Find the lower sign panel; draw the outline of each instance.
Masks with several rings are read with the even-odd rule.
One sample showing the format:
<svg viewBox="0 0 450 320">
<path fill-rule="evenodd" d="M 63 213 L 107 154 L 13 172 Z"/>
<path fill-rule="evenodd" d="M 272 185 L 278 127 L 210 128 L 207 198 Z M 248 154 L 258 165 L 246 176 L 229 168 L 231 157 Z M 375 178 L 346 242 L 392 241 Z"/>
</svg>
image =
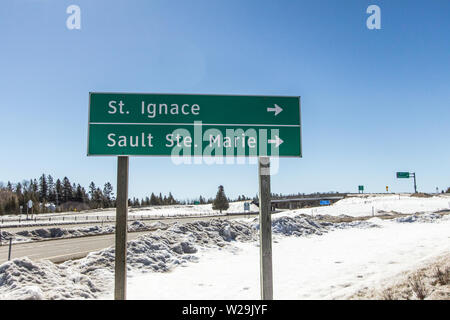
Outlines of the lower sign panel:
<svg viewBox="0 0 450 320">
<path fill-rule="evenodd" d="M 243 127 L 237 126 L 223 126 L 203 125 L 199 123 L 192 125 L 145 125 L 141 124 L 133 125 L 101 124 L 91 123 L 89 127 L 88 142 L 88 155 L 115 155 L 168 156 L 221 156 L 228 157 L 245 156 L 260 156 L 301 157 L 301 147 L 300 126 L 295 126 L 268 127 L 262 126 Z"/>
</svg>

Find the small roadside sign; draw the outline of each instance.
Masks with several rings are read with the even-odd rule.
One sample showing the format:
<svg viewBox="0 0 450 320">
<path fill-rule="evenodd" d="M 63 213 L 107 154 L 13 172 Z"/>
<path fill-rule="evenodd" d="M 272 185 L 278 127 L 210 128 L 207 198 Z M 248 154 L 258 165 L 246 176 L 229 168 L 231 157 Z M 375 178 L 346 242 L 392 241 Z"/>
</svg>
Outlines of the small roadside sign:
<svg viewBox="0 0 450 320">
<path fill-rule="evenodd" d="M 396 174 L 397 178 L 410 178 L 410 173 L 408 172 L 397 172 Z"/>
<path fill-rule="evenodd" d="M 320 200 L 320 205 L 330 205 L 330 200 Z"/>
<path fill-rule="evenodd" d="M 32 208 L 33 204 L 33 201 L 31 200 L 29 200 L 27 204 L 28 206 L 28 208 Z"/>
<path fill-rule="evenodd" d="M 416 177 L 416 173 L 415 172 L 409 173 L 411 172 L 396 172 L 396 177 L 399 178 L 414 178 L 414 192 L 417 193 Z"/>
</svg>

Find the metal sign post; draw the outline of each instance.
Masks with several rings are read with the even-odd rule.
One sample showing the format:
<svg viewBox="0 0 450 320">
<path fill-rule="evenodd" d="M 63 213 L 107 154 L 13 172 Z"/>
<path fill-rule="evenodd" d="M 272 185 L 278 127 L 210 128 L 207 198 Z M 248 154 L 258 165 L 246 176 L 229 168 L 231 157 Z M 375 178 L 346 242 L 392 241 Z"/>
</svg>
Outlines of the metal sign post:
<svg viewBox="0 0 450 320">
<path fill-rule="evenodd" d="M 128 184 L 129 162 L 129 158 L 126 156 L 118 156 L 117 179 L 117 188 L 116 211 L 116 221 L 115 244 L 115 300 L 126 300 L 126 279 L 127 269 L 126 265 L 127 257 L 127 226 L 128 204 Z"/>
<path fill-rule="evenodd" d="M 416 174 L 414 171 L 413 173 L 407 172 L 397 172 L 396 175 L 396 177 L 401 179 L 402 178 L 409 178 L 413 177 L 414 179 L 414 190 L 416 194 L 417 192 L 416 178 Z"/>
<path fill-rule="evenodd" d="M 272 262 L 272 241 L 271 218 L 270 171 L 270 157 L 259 157 L 259 205 L 260 235 L 260 280 L 261 300 L 273 300 L 273 285 Z"/>
</svg>

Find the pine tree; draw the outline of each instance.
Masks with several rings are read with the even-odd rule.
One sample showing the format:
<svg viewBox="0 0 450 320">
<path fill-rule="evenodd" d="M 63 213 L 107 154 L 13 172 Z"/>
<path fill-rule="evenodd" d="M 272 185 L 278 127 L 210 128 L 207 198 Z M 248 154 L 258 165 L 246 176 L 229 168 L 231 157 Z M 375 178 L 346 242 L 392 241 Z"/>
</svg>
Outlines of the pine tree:
<svg viewBox="0 0 450 320">
<path fill-rule="evenodd" d="M 102 207 L 104 198 L 103 194 L 100 188 L 97 188 L 94 193 L 94 200 L 93 198 L 95 208 L 98 208 Z"/>
<path fill-rule="evenodd" d="M 66 177 L 64 177 L 62 185 L 62 202 L 67 202 L 71 200 L 73 196 L 73 191 L 72 186 L 68 178 Z"/>
<path fill-rule="evenodd" d="M 221 184 L 218 188 L 218 191 L 212 205 L 213 210 L 220 210 L 220 213 L 222 213 L 222 210 L 227 210 L 229 207 L 228 199 L 227 198 L 224 191 L 224 188 Z"/>
<path fill-rule="evenodd" d="M 55 200 L 55 186 L 53 178 L 51 175 L 49 175 L 47 176 L 48 194 L 48 201 L 50 202 L 54 202 Z"/>
<path fill-rule="evenodd" d="M 95 183 L 92 181 L 89 185 L 89 192 L 90 198 L 93 202 L 95 196 L 96 188 Z"/>
<path fill-rule="evenodd" d="M 170 193 L 172 192 L 169 192 L 168 199 L 168 204 L 171 205 L 175 204 L 176 202 L 172 194 Z"/>
<path fill-rule="evenodd" d="M 76 196 L 77 186 L 74 182 L 72 185 L 72 195 L 70 201 L 76 201 Z"/>
<path fill-rule="evenodd" d="M 48 201 L 48 188 L 47 179 L 44 173 L 42 175 L 39 180 L 39 201 L 42 203 L 44 203 Z"/>
<path fill-rule="evenodd" d="M 60 179 L 57 179 L 55 187 L 55 202 L 57 206 L 61 203 L 62 203 L 63 189 L 62 183 L 61 183 Z"/>
<path fill-rule="evenodd" d="M 105 203 L 104 206 L 106 207 L 110 207 L 112 204 L 113 191 L 113 187 L 112 187 L 111 183 L 107 182 L 104 186 L 103 193 L 105 199 Z"/>
<path fill-rule="evenodd" d="M 81 188 L 82 194 L 82 201 L 83 203 L 87 203 L 89 199 L 89 198 L 84 187 Z"/>
<path fill-rule="evenodd" d="M 150 199 L 150 205 L 158 205 L 158 199 L 152 191 L 152 193 Z"/>
<path fill-rule="evenodd" d="M 31 191 L 32 195 L 31 195 L 33 202 L 37 201 L 39 199 L 38 190 L 38 184 L 36 179 L 35 179 L 30 182 Z"/>
<path fill-rule="evenodd" d="M 16 184 L 15 192 L 19 202 L 19 205 L 24 205 L 24 197 L 22 191 L 22 185 L 20 182 Z"/>
<path fill-rule="evenodd" d="M 83 192 L 80 184 L 78 184 L 76 188 L 75 197 L 74 201 L 82 203 L 83 201 Z"/>
</svg>

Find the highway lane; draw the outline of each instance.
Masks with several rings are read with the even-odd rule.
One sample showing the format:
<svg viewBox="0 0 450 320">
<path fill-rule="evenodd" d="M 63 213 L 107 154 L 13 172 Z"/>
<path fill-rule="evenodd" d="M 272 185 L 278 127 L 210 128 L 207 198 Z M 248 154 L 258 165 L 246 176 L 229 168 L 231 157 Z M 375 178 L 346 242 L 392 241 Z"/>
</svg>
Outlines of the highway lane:
<svg viewBox="0 0 450 320">
<path fill-rule="evenodd" d="M 29 258 L 34 261 L 42 259 L 47 259 L 53 262 L 57 263 L 72 259 L 76 259 L 84 257 L 90 252 L 97 251 L 112 246 L 114 246 L 115 234 L 108 234 L 106 235 L 92 236 L 86 237 L 61 239 L 27 243 L 13 244 L 12 249 L 11 259 L 27 256 Z M 9 246 L 4 244 L 0 248 L 0 263 L 7 262 Z M 153 231 L 151 231 L 128 233 L 128 240 L 132 240 L 137 238 L 142 235 Z"/>
<path fill-rule="evenodd" d="M 84 237 L 55 239 L 36 242 L 22 243 L 13 244 L 12 249 L 11 259 L 22 257 L 26 256 L 32 260 L 36 261 L 42 259 L 47 259 L 53 262 L 57 263 L 72 259 L 78 259 L 84 257 L 90 252 L 97 251 L 114 245 L 115 234 L 109 234 L 105 235 L 99 235 Z M 230 215 L 228 216 L 214 217 L 180 218 L 156 220 L 154 221 L 169 222 L 183 222 L 204 220 L 216 218 L 227 219 L 231 219 L 251 217 L 256 215 Z M 0 264 L 6 262 L 8 258 L 8 244 L 3 240 L 3 244 L 0 248 Z M 138 232 L 128 233 L 128 240 L 132 240 L 142 235 L 153 231 Z M 65 227 L 78 227 L 76 226 L 62 226 Z M 17 228 L 13 229 L 16 233 Z M 43 227 L 34 227 L 34 229 Z"/>
</svg>

